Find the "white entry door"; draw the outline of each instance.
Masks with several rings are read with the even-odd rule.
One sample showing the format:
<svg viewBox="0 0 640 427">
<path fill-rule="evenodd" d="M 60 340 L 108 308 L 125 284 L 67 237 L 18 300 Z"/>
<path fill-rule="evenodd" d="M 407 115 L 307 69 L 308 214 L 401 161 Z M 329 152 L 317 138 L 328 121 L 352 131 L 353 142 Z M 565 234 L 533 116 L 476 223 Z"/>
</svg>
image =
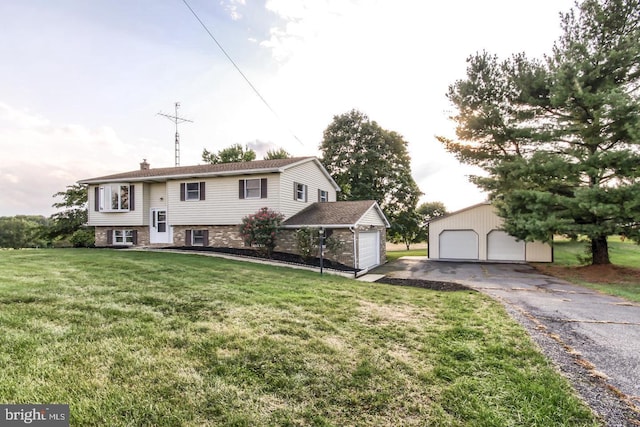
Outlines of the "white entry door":
<svg viewBox="0 0 640 427">
<path fill-rule="evenodd" d="M 151 215 L 150 222 L 150 243 L 170 243 L 170 237 L 169 228 L 167 220 L 167 213 L 166 209 L 162 208 L 152 208 L 150 215 Z"/>
</svg>

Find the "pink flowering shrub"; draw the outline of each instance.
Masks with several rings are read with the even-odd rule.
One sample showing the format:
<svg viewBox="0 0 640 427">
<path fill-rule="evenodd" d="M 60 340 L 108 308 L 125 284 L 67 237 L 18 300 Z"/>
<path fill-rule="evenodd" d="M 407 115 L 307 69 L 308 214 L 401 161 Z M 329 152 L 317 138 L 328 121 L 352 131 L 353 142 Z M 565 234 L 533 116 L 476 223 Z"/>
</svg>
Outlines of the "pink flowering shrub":
<svg viewBox="0 0 640 427">
<path fill-rule="evenodd" d="M 284 216 L 265 207 L 260 209 L 257 213 L 249 215 L 243 218 L 240 228 L 240 232 L 246 245 L 254 247 L 265 256 L 270 257 L 276 245 L 276 239 Z"/>
</svg>

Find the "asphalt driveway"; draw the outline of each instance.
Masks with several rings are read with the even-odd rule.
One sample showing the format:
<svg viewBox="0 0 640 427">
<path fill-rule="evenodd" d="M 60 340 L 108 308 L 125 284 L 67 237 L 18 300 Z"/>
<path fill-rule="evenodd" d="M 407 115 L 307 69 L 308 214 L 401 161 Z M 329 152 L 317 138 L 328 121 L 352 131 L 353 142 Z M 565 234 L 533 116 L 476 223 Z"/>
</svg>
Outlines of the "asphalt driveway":
<svg viewBox="0 0 640 427">
<path fill-rule="evenodd" d="M 387 277 L 436 281 L 455 282 L 485 293 L 502 302 L 512 316 L 522 323 L 545 352 L 571 381 L 579 392 L 607 421 L 607 425 L 640 425 L 631 420 L 640 418 L 640 413 L 628 412 L 629 407 L 640 411 L 640 304 L 632 303 L 620 298 L 609 296 L 542 274 L 531 266 L 523 264 L 502 264 L 439 262 L 416 257 L 408 257 L 389 263 L 374 270 L 372 274 L 383 274 Z M 609 411 L 622 411 L 626 414 L 621 419 Z M 620 408 L 608 408 L 616 403 L 610 399 L 619 401 Z M 623 424 L 611 420 L 624 419 Z"/>
</svg>

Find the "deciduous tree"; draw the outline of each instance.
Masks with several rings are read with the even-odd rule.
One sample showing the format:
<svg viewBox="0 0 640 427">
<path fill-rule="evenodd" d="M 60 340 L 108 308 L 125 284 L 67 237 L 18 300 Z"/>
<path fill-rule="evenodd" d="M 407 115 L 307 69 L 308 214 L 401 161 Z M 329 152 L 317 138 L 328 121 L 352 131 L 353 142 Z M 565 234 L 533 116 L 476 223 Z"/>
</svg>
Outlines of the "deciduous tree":
<svg viewBox="0 0 640 427">
<path fill-rule="evenodd" d="M 268 150 L 265 156 L 264 155 L 264 160 L 285 159 L 291 158 L 292 157 L 290 153 L 288 153 L 285 149 L 281 148 L 278 149 Z"/>
<path fill-rule="evenodd" d="M 94 238 L 94 228 L 85 226 L 88 220 L 88 199 L 87 186 L 80 184 L 68 185 L 65 191 L 54 194 L 53 197 L 61 197 L 62 201 L 56 202 L 51 206 L 62 210 L 50 217 L 47 226 L 43 228 L 43 236 L 52 241 L 61 240 L 69 240 L 75 247 L 84 247 L 91 246 L 95 243 Z"/>
<path fill-rule="evenodd" d="M 357 109 L 344 114 L 335 116 L 332 123 L 326 128 L 320 148 L 323 155 L 321 161 L 341 189 L 337 196 L 342 200 L 376 200 L 392 223 L 403 212 L 409 212 L 414 210 L 421 193 L 411 174 L 410 159 L 407 149 L 407 143 L 400 134 L 384 129 Z"/>
<path fill-rule="evenodd" d="M 213 153 L 204 148 L 202 154 L 202 160 L 207 163 L 214 164 L 223 163 L 246 162 L 256 160 L 256 154 L 254 150 L 244 147 L 240 144 L 235 144 L 231 146 L 221 150 L 217 153 Z"/>
</svg>

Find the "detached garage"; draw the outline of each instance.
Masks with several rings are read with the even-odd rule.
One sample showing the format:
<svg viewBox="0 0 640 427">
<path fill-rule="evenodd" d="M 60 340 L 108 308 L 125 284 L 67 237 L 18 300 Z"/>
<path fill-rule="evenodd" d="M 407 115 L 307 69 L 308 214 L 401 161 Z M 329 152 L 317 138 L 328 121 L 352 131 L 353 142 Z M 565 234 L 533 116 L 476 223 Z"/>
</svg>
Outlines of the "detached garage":
<svg viewBox="0 0 640 427">
<path fill-rule="evenodd" d="M 519 241 L 501 230 L 503 220 L 496 213 L 490 203 L 482 203 L 430 221 L 429 226 L 428 258 L 435 260 L 471 261 L 516 262 L 553 262 L 552 246 L 541 242 L 529 242 Z"/>
</svg>

